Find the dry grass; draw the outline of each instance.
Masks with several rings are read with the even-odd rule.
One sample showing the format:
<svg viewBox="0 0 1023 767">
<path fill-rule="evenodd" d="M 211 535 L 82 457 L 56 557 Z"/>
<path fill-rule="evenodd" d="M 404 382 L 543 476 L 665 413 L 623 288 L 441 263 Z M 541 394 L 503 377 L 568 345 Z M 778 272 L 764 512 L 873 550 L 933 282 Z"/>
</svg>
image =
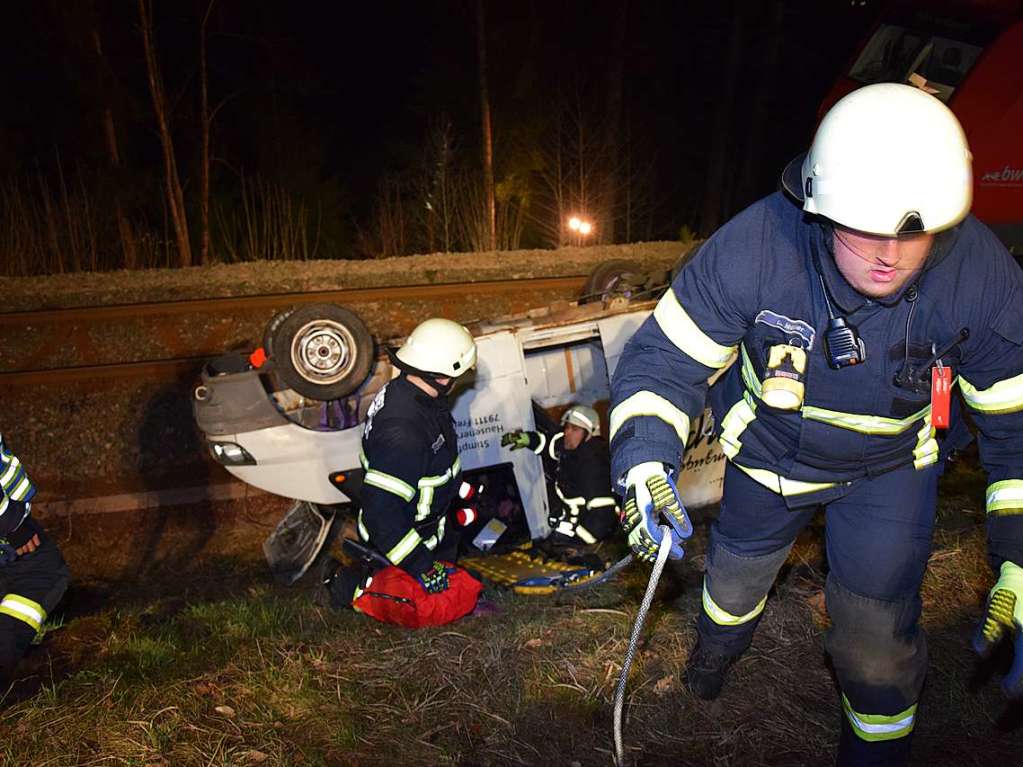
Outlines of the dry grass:
<svg viewBox="0 0 1023 767">
<path fill-rule="evenodd" d="M 0 276 L 13 277 L 169 267 L 178 264 L 177 248 L 164 220 L 162 227 L 138 211 L 123 220 L 125 230 L 119 230 L 114 199 L 96 183 L 78 173 L 71 179 L 61 174 L 55 189 L 41 177 L 24 181 L 10 177 L 0 180 Z M 320 215 L 284 189 L 260 180 L 250 181 L 242 178 L 236 201 L 216 204 L 213 211 L 214 261 L 225 263 L 259 260 L 291 261 L 317 259 L 320 249 Z"/>
<path fill-rule="evenodd" d="M 414 633 L 374 623 L 353 613 L 331 614 L 312 605 L 307 592 L 280 589 L 257 578 L 209 601 L 162 600 L 135 608 L 111 609 L 69 621 L 28 663 L 46 681 L 35 695 L 0 712 L 0 763 L 14 765 L 198 765 L 605 765 L 610 763 L 611 697 L 647 571 L 637 566 L 618 582 L 571 597 L 537 598 L 491 593 L 502 613 Z M 801 540 L 771 600 L 751 650 L 734 669 L 734 678 L 719 701 L 702 704 L 685 691 L 679 679 L 694 635 L 705 533 L 701 528 L 688 561 L 669 570 L 647 624 L 646 637 L 630 677 L 625 735 L 631 761 L 643 765 L 831 765 L 838 727 L 837 697 L 822 647 L 823 625 L 812 606 L 823 585 L 818 536 L 812 531 Z M 1020 741 L 993 680 L 979 684 L 966 642 L 990 579 L 984 560 L 983 530 L 973 510 L 954 519 L 945 502 L 956 495 L 954 487 L 943 495 L 942 525 L 924 587 L 925 623 L 931 639 L 931 672 L 917 732 L 917 764 L 1014 764 Z"/>
</svg>

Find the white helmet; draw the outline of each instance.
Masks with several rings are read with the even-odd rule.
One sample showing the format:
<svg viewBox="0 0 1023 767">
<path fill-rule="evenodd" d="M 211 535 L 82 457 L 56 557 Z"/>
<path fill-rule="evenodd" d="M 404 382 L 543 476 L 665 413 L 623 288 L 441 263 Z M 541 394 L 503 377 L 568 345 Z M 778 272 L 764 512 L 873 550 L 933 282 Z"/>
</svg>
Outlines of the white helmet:
<svg viewBox="0 0 1023 767">
<path fill-rule="evenodd" d="M 954 114 L 938 99 L 910 85 L 884 83 L 865 86 L 845 96 L 831 108 L 820 123 L 809 153 L 792 161 L 783 174 L 783 187 L 801 202 L 806 212 L 821 215 L 844 227 L 883 236 L 938 231 L 954 226 L 968 214 L 972 199 L 971 156 L 963 130 Z"/>
<path fill-rule="evenodd" d="M 433 374 L 438 376 L 455 378 L 462 375 L 475 365 L 477 350 L 472 336 L 466 328 L 451 320 L 440 318 L 433 318 L 420 323 L 409 335 L 395 354 L 398 361 L 413 370 Z"/>
<path fill-rule="evenodd" d="M 593 408 L 581 405 L 573 405 L 564 412 L 559 423 L 563 426 L 569 422 L 586 430 L 590 436 L 600 436 L 600 423 L 598 414 Z"/>
</svg>

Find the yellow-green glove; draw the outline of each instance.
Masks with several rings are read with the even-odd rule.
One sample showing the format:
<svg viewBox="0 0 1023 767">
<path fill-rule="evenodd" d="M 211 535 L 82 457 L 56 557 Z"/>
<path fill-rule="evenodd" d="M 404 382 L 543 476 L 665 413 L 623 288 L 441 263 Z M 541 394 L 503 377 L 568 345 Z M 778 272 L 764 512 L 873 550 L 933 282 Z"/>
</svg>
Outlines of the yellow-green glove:
<svg viewBox="0 0 1023 767">
<path fill-rule="evenodd" d="M 530 447 L 532 440 L 532 432 L 517 430 L 502 435 L 500 443 L 502 447 L 508 447 L 512 450 L 520 449 Z"/>
<path fill-rule="evenodd" d="M 1007 560 L 1001 566 L 999 579 L 990 592 L 984 615 L 973 640 L 973 648 L 983 658 L 988 657 L 1004 637 L 1013 643 L 1014 660 L 1002 683 L 1003 691 L 1012 699 L 1023 698 L 1023 568 Z"/>
<path fill-rule="evenodd" d="M 669 525 L 672 542 L 669 558 L 682 560 L 684 553 L 681 542 L 691 536 L 693 528 L 674 482 L 667 474 L 660 462 L 647 462 L 631 468 L 625 477 L 626 497 L 623 511 L 625 528 L 628 533 L 628 542 L 635 556 L 642 561 L 655 562 L 663 534 L 660 525 Z"/>
</svg>

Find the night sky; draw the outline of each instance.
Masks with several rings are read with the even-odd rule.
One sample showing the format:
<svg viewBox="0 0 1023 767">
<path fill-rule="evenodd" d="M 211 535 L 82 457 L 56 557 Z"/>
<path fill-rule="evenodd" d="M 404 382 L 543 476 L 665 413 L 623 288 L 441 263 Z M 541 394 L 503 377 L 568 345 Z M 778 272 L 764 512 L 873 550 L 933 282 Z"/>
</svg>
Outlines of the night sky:
<svg viewBox="0 0 1023 767">
<path fill-rule="evenodd" d="M 818 106 L 878 14 L 876 3 L 786 0 L 669 2 L 656 0 L 527 0 L 485 3 L 489 87 L 494 129 L 495 174 L 500 189 L 516 186 L 529 207 L 519 245 L 547 246 L 535 183 L 543 152 L 552 155 L 554 115 L 576 117 L 590 137 L 607 137 L 609 120 L 615 129 L 615 173 L 634 179 L 635 220 L 610 227 L 615 241 L 676 238 L 683 226 L 700 234 L 775 187 L 778 171 L 812 136 Z M 208 28 L 210 106 L 219 107 L 213 126 L 212 200 L 226 211 L 237 201 L 240 179 L 264 179 L 320 211 L 326 251 L 320 255 L 359 256 L 372 244 L 380 189 L 389 181 L 415 198 L 416 178 L 433 161 L 425 147 L 438 125 L 448 126 L 453 163 L 470 176 L 481 166 L 475 1 L 470 0 L 358 3 L 214 1 Z M 0 121 L 0 172 L 10 189 L 57 188 L 62 178 L 98 207 L 115 195 L 144 226 L 160 227 L 163 166 L 143 59 L 138 3 L 128 0 L 67 3 L 45 0 L 6 4 L 2 36 L 4 107 Z M 209 0 L 155 1 L 153 13 L 158 59 L 173 108 L 172 126 L 182 183 L 190 201 L 198 186 L 198 34 Z M 113 169 L 102 129 L 106 109 L 116 128 L 121 166 Z M 620 57 L 621 109 L 608 105 L 616 55 Z M 405 244 L 412 251 L 426 246 L 421 236 Z"/>
</svg>

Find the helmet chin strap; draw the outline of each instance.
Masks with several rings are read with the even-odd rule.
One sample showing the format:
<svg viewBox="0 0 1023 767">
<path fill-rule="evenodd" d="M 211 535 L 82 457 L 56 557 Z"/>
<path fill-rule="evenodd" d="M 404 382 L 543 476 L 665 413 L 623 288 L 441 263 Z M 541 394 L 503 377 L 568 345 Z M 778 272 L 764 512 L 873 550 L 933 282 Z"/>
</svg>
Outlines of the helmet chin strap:
<svg viewBox="0 0 1023 767">
<path fill-rule="evenodd" d="M 439 382 L 438 377 L 434 374 L 424 372 L 418 374 L 428 385 L 437 391 L 439 397 L 445 397 L 449 395 L 455 385 L 456 379 L 453 377 L 442 376 L 447 379 L 447 383 L 443 384 Z"/>
<path fill-rule="evenodd" d="M 450 393 L 454 387 L 456 379 L 452 377 L 443 385 L 437 378 L 447 378 L 447 376 L 442 376 L 410 368 L 400 368 L 400 376 L 406 378 L 413 376 L 419 379 L 428 386 L 437 392 L 437 398 L 446 398 Z"/>
</svg>

